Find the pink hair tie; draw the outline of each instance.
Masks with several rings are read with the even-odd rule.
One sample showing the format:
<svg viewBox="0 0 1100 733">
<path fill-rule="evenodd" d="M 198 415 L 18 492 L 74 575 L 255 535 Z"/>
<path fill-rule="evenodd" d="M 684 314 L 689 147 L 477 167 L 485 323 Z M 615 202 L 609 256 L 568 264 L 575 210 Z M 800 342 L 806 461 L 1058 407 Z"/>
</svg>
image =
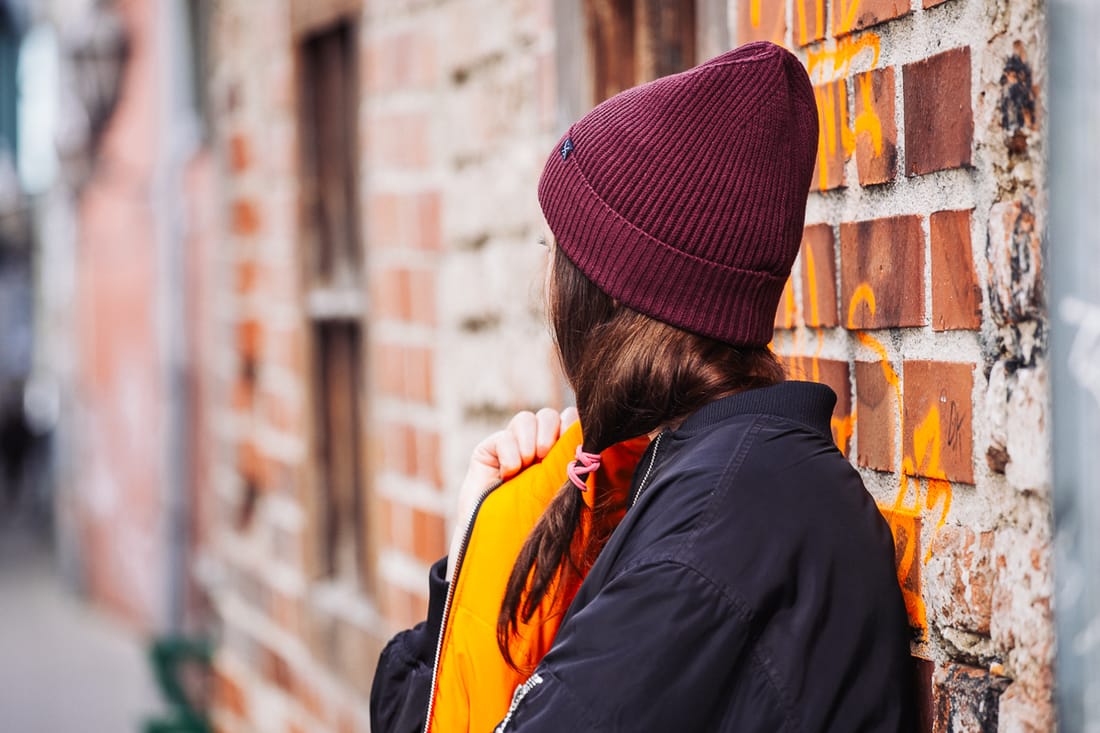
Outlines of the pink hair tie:
<svg viewBox="0 0 1100 733">
<path fill-rule="evenodd" d="M 567 473 L 569 478 L 575 486 L 583 492 L 587 490 L 587 485 L 582 477 L 598 469 L 601 464 L 601 456 L 597 453 L 588 453 L 583 451 L 581 446 L 577 446 L 575 455 L 576 459 L 567 466 Z"/>
</svg>

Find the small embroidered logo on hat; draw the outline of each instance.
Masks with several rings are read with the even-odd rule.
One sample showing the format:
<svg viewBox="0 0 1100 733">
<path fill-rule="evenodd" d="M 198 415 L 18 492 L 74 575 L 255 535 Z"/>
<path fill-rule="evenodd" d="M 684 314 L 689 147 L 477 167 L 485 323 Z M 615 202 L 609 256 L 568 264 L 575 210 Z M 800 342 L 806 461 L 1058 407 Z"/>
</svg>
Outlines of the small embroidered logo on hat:
<svg viewBox="0 0 1100 733">
<path fill-rule="evenodd" d="M 571 138 L 566 138 L 561 147 L 560 152 L 562 159 L 565 160 L 567 159 L 569 154 L 574 150 L 574 145 Z"/>
</svg>

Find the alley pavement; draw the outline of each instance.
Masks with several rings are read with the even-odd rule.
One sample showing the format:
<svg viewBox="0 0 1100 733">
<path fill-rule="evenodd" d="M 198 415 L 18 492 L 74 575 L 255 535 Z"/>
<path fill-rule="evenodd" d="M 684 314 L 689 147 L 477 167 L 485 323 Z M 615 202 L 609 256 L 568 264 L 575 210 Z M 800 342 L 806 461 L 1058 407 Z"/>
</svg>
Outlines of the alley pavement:
<svg viewBox="0 0 1100 733">
<path fill-rule="evenodd" d="M 162 709 L 140 636 L 87 605 L 63 586 L 54 569 L 46 542 L 13 517 L 0 517 L 0 733 L 137 733 L 145 719 Z"/>
</svg>

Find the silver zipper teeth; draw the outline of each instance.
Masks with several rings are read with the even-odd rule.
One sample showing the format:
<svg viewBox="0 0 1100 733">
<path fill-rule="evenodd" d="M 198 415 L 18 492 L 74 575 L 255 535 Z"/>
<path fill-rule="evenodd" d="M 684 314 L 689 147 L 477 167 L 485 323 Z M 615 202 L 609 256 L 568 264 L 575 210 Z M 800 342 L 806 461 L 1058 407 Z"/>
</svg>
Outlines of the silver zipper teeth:
<svg viewBox="0 0 1100 733">
<path fill-rule="evenodd" d="M 631 503 L 631 507 L 635 505 L 640 498 L 653 468 L 658 451 L 660 442 L 663 437 L 664 433 L 660 433 L 654 440 L 653 451 L 646 471 L 639 485 L 639 489 Z"/>
<path fill-rule="evenodd" d="M 434 708 L 434 700 L 443 640 L 451 604 L 455 592 L 456 582 L 472 531 L 474 522 L 482 504 L 489 494 L 501 486 L 504 481 L 499 481 L 482 492 L 467 522 L 458 556 L 455 560 L 454 569 L 450 580 L 437 641 L 433 665 L 429 698 L 423 733 L 428 733 Z"/>
<path fill-rule="evenodd" d="M 543 683 L 543 679 L 537 672 L 525 682 L 517 686 L 515 691 L 509 708 L 504 718 L 498 726 L 494 729 L 494 733 L 504 733 L 518 706 L 527 694 L 535 687 Z"/>
</svg>

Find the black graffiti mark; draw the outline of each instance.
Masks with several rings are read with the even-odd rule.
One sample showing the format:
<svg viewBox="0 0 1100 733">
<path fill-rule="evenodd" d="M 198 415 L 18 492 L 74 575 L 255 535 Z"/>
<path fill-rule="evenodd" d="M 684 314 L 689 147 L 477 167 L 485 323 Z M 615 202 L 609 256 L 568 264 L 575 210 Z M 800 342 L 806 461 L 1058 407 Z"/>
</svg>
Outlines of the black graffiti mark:
<svg viewBox="0 0 1100 733">
<path fill-rule="evenodd" d="M 949 405 L 947 420 L 946 443 L 948 447 L 956 451 L 960 451 L 962 446 L 962 438 L 964 419 L 956 401 L 952 400 Z"/>
</svg>

